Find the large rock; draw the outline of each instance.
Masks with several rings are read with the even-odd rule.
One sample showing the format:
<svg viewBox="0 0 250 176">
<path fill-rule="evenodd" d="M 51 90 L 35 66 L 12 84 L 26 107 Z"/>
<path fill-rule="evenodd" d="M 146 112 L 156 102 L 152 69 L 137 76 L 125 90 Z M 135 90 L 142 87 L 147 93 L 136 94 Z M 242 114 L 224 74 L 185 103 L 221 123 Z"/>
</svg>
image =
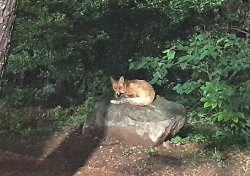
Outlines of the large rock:
<svg viewBox="0 0 250 176">
<path fill-rule="evenodd" d="M 128 145 L 133 145 L 154 146 L 160 144 L 169 136 L 182 128 L 186 121 L 186 111 L 183 105 L 173 102 L 167 100 L 159 96 L 157 96 L 154 102 L 151 106 L 140 107 L 127 104 L 115 105 L 110 103 L 110 98 L 106 98 L 96 103 L 95 107 L 91 116 L 87 120 L 83 128 L 83 133 L 90 135 L 99 135 L 113 138 L 125 143 Z M 105 132 L 105 134 L 98 134 L 101 133 Z"/>
</svg>

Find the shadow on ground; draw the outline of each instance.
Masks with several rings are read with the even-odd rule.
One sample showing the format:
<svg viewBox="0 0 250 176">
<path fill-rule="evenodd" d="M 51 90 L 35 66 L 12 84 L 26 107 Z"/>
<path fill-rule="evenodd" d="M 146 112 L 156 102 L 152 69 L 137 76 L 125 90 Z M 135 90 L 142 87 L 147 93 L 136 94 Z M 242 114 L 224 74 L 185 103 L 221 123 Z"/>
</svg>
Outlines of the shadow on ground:
<svg viewBox="0 0 250 176">
<path fill-rule="evenodd" d="M 65 175 L 70 176 L 75 174 L 80 167 L 84 166 L 89 157 L 92 155 L 96 148 L 99 144 L 105 133 L 105 129 L 101 130 L 98 136 L 85 136 L 81 134 L 79 130 L 75 130 L 70 133 L 62 132 L 56 132 L 48 138 L 42 138 L 36 137 L 36 138 L 27 140 L 15 138 L 16 137 L 8 138 L 4 137 L 0 139 L 0 175 L 44 175 Z"/>
</svg>

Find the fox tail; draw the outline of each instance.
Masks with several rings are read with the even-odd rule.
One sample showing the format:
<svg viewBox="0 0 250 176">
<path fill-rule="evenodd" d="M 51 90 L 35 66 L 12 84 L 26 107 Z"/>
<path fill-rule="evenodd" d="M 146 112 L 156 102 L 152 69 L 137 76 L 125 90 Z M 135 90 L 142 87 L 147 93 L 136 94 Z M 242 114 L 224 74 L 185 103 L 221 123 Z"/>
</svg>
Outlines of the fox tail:
<svg viewBox="0 0 250 176">
<path fill-rule="evenodd" d="M 119 100 L 111 100 L 109 101 L 113 104 L 123 104 L 127 103 L 133 105 L 141 106 L 145 106 L 150 105 L 153 101 L 154 100 L 150 97 L 144 98 L 135 97 L 133 98 L 123 98 Z"/>
</svg>

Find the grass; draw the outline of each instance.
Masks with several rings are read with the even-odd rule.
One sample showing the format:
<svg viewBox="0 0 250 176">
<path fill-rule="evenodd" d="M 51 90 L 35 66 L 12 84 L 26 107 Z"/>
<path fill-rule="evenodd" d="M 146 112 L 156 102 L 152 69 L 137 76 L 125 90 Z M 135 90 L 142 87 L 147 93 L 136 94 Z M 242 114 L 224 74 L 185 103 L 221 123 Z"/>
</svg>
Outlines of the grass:
<svg viewBox="0 0 250 176">
<path fill-rule="evenodd" d="M 74 106 L 66 108 L 59 106 L 50 109 L 46 109 L 39 107 L 29 107 L 15 108 L 0 106 L 0 135 L 19 135 L 25 137 L 38 135 L 39 136 L 48 134 L 56 130 L 68 130 L 80 124 L 84 123 L 90 110 L 90 108 L 83 105 L 79 106 Z"/>
<path fill-rule="evenodd" d="M 123 156 L 128 156 L 132 153 L 131 152 L 129 148 L 125 148 L 122 153 Z"/>
<path fill-rule="evenodd" d="M 150 157 L 157 156 L 158 154 L 158 153 L 157 149 L 152 147 L 153 148 L 149 148 L 147 151 L 147 152 Z"/>
</svg>

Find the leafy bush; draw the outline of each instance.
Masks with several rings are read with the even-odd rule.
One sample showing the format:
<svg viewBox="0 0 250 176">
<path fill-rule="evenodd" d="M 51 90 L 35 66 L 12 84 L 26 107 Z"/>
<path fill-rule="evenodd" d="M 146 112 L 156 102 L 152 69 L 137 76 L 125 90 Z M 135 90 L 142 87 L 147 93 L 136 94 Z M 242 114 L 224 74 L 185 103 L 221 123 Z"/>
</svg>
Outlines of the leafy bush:
<svg viewBox="0 0 250 176">
<path fill-rule="evenodd" d="M 79 125 L 84 123 L 91 110 L 93 106 L 93 102 L 92 104 L 85 104 L 81 106 L 75 106 L 64 108 L 60 106 L 50 109 L 44 109 L 40 107 L 18 108 L 13 108 L 4 106 L 0 106 L 0 125 L 1 131 L 0 129 L 0 134 L 9 135 L 19 135 L 23 136 L 36 135 L 45 135 L 52 132 L 56 130 L 65 130 L 67 131 L 71 129 L 79 126 Z"/>
<path fill-rule="evenodd" d="M 184 142 L 183 138 L 177 135 L 178 136 L 176 136 L 171 139 L 171 143 L 172 142 L 175 144 L 182 144 Z"/>
<path fill-rule="evenodd" d="M 75 107 L 65 108 L 67 109 L 60 107 L 62 106 L 57 106 L 57 107 L 48 111 L 48 115 L 49 119 L 53 122 L 53 126 L 57 128 L 67 130 L 78 125 L 83 123 L 86 119 L 88 114 L 88 112 L 84 106 Z"/>
<path fill-rule="evenodd" d="M 157 156 L 158 154 L 158 153 L 157 149 L 152 147 L 151 149 L 150 147 L 147 151 L 148 155 L 151 157 Z"/>
<path fill-rule="evenodd" d="M 176 80 L 173 89 L 180 94 L 195 94 L 204 104 L 204 108 L 207 108 L 210 113 L 210 119 L 224 127 L 225 130 L 236 130 L 238 131 L 245 130 L 250 127 L 249 109 L 250 99 L 250 81 L 248 75 L 250 68 L 250 47 L 249 40 L 236 37 L 235 35 L 227 34 L 221 37 L 212 34 L 212 33 L 205 32 L 191 37 L 187 42 L 179 41 L 173 42 L 172 47 L 162 52 L 166 55 L 161 58 L 145 57 L 140 60 L 130 63 L 130 69 L 139 69 L 144 68 L 153 70 L 151 83 L 155 83 L 161 85 L 165 83 L 168 71 L 177 72 L 181 72 L 184 77 L 180 80 Z"/>
</svg>

